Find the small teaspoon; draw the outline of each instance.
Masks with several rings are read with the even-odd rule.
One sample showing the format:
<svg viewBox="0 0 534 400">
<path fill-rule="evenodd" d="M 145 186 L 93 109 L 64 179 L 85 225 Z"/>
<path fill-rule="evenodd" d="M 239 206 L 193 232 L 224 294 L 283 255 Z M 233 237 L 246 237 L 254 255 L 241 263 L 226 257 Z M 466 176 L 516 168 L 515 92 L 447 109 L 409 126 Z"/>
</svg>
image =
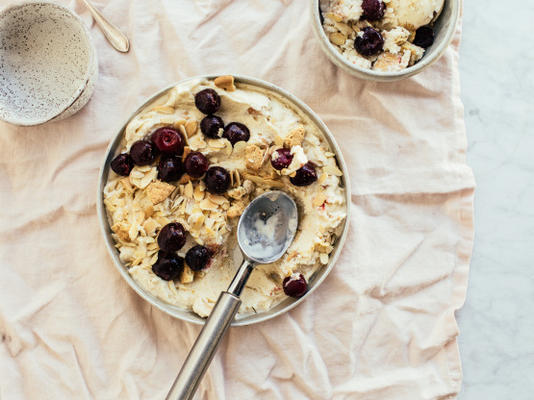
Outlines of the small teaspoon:
<svg viewBox="0 0 534 400">
<path fill-rule="evenodd" d="M 130 44 L 128 38 L 116 27 L 112 24 L 87 0 L 83 0 L 83 1 L 91 13 L 95 21 L 102 31 L 104 35 L 108 41 L 117 51 L 125 53 L 129 51 Z"/>
</svg>

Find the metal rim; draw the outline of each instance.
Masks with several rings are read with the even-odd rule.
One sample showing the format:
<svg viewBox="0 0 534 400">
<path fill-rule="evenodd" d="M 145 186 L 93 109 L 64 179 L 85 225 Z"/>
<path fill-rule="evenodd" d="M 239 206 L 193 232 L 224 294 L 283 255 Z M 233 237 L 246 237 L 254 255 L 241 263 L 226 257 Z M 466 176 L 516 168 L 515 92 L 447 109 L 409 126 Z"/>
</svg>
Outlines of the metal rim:
<svg viewBox="0 0 534 400">
<path fill-rule="evenodd" d="M 440 44 L 414 65 L 401 71 L 393 72 L 380 72 L 362 68 L 349 63 L 335 48 L 330 42 L 323 29 L 320 21 L 319 10 L 319 0 L 311 0 L 311 18 L 314 31 L 319 41 L 322 50 L 334 64 L 350 74 L 365 80 L 384 82 L 396 81 L 410 77 L 420 72 L 436 62 L 442 56 L 453 39 L 460 13 L 460 4 L 461 0 L 445 0 L 446 4 L 450 2 L 452 7 L 451 14 L 451 20 L 446 30 L 444 38 Z"/>
<path fill-rule="evenodd" d="M 340 149 L 332 134 L 321 119 L 304 103 L 293 95 L 275 85 L 259 79 L 237 74 L 232 74 L 238 83 L 247 84 L 268 90 L 280 96 L 291 103 L 303 112 L 320 130 L 335 153 L 338 164 L 343 173 L 342 181 L 344 185 L 346 205 L 346 216 L 341 234 L 338 238 L 327 265 L 319 269 L 307 293 L 299 299 L 286 299 L 269 311 L 257 314 L 249 315 L 233 321 L 232 326 L 245 326 L 265 321 L 278 316 L 294 308 L 309 296 L 324 280 L 333 268 L 344 245 L 348 233 L 350 222 L 350 210 L 351 195 L 349 174 Z M 200 325 L 204 324 L 205 320 L 194 313 L 165 302 L 143 290 L 130 275 L 118 256 L 118 251 L 115 249 L 103 200 L 103 190 L 106 183 L 109 170 L 109 165 L 122 139 L 123 133 L 129 122 L 144 108 L 177 85 L 191 80 L 202 79 L 213 79 L 221 75 L 227 75 L 228 73 L 197 76 L 181 80 L 161 90 L 149 97 L 125 122 L 111 141 L 106 151 L 106 155 L 100 168 L 97 192 L 97 212 L 100 223 L 101 231 L 104 237 L 106 246 L 116 268 L 132 289 L 145 300 L 162 311 L 176 318 Z"/>
<path fill-rule="evenodd" d="M 83 22 L 80 17 L 71 10 L 65 6 L 48 1 L 20 1 L 11 5 L 0 11 L 0 20 L 9 12 L 15 9 L 27 6 L 42 5 L 51 6 L 63 10 L 73 18 L 77 23 L 81 27 L 87 41 L 89 53 L 89 59 L 85 73 L 84 72 L 83 84 L 74 91 L 68 103 L 53 115 L 41 121 L 29 123 L 21 122 L 11 118 L 0 118 L 2 121 L 19 126 L 38 126 L 57 119 L 65 112 L 80 98 L 87 87 L 92 80 L 96 80 L 96 75 L 94 73 L 94 65 L 98 64 L 97 52 L 88 29 Z"/>
</svg>

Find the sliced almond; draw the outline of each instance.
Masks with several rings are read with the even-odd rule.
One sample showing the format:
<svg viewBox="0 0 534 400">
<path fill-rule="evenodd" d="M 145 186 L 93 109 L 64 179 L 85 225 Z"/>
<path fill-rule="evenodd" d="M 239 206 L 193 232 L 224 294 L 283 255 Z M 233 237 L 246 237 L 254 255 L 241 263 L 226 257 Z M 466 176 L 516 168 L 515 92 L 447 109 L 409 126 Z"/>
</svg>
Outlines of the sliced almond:
<svg viewBox="0 0 534 400">
<path fill-rule="evenodd" d="M 323 168 L 323 171 L 331 175 L 340 176 L 344 175 L 343 174 L 342 172 L 337 166 L 333 165 L 328 165 Z"/>
<path fill-rule="evenodd" d="M 187 198 L 193 198 L 193 187 L 192 182 L 189 182 L 185 185 L 184 190 L 184 196 Z"/>
<path fill-rule="evenodd" d="M 154 234 L 157 227 L 157 223 L 154 219 L 150 218 L 144 222 L 143 227 L 147 235 L 151 236 Z"/>
<path fill-rule="evenodd" d="M 195 275 L 193 270 L 186 264 L 183 269 L 182 273 L 180 277 L 180 282 L 183 284 L 185 284 L 193 282 Z"/>
<path fill-rule="evenodd" d="M 186 123 L 186 120 L 184 119 L 180 119 L 178 120 L 177 120 L 173 122 L 173 126 L 177 129 L 180 129 L 178 128 Z"/>
<path fill-rule="evenodd" d="M 194 191 L 193 196 L 196 201 L 200 201 L 204 198 L 205 194 L 205 193 L 201 185 L 196 185 L 194 189 Z"/>
<path fill-rule="evenodd" d="M 329 35 L 329 37 L 330 41 L 334 44 L 338 45 L 339 46 L 344 45 L 347 39 L 347 38 L 345 35 L 340 32 L 334 32 Z"/>
<path fill-rule="evenodd" d="M 216 149 L 221 149 L 225 147 L 226 145 L 222 140 L 216 139 L 208 139 L 207 142 L 208 147 Z"/>
<path fill-rule="evenodd" d="M 200 208 L 203 210 L 217 210 L 218 206 L 216 203 L 212 202 L 209 198 L 204 198 L 199 204 Z"/>
<path fill-rule="evenodd" d="M 269 179 L 247 173 L 243 173 L 243 176 L 247 179 L 259 185 L 260 186 L 272 188 L 284 188 L 285 185 L 282 182 L 273 180 L 274 179 Z"/>
<path fill-rule="evenodd" d="M 150 110 L 151 111 L 152 111 L 163 114 L 172 114 L 176 111 L 175 110 L 173 107 L 166 105 L 162 105 L 164 106 L 157 106 Z"/>
<path fill-rule="evenodd" d="M 209 200 L 214 203 L 218 205 L 222 205 L 223 203 L 228 202 L 228 199 L 223 196 L 217 195 L 216 195 L 209 193 L 208 196 Z"/>
<path fill-rule="evenodd" d="M 185 130 L 187 134 L 188 137 L 190 137 L 194 135 L 197 131 L 198 127 L 198 122 L 195 120 L 188 120 L 185 124 Z"/>
</svg>

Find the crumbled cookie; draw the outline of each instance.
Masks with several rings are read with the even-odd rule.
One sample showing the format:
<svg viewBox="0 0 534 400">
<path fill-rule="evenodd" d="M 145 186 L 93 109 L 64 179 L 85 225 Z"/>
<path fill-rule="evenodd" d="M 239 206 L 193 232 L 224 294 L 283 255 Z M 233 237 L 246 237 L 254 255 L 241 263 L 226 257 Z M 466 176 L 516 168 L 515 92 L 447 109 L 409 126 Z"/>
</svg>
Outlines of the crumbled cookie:
<svg viewBox="0 0 534 400">
<path fill-rule="evenodd" d="M 111 227 L 111 229 L 122 241 L 126 241 L 126 242 L 130 240 L 129 235 L 129 227 L 124 223 L 120 222 L 115 224 Z"/>
<path fill-rule="evenodd" d="M 159 203 L 166 199 L 174 190 L 176 187 L 173 185 L 157 180 L 150 184 L 146 189 L 147 197 L 151 200 L 154 205 Z"/>
<path fill-rule="evenodd" d="M 235 201 L 230 207 L 227 212 L 227 216 L 230 218 L 233 218 L 241 216 L 246 207 L 246 204 L 242 201 Z"/>
<path fill-rule="evenodd" d="M 305 135 L 305 129 L 302 127 L 298 127 L 294 129 L 285 137 L 284 141 L 284 145 L 289 148 L 290 148 L 297 145 L 301 145 L 304 139 Z"/>
<path fill-rule="evenodd" d="M 256 170 L 260 169 L 263 163 L 264 159 L 264 155 L 262 151 L 258 146 L 254 145 L 248 145 L 245 150 L 246 158 L 246 167 L 252 170 Z"/>
<path fill-rule="evenodd" d="M 224 76 L 220 76 L 214 79 L 214 85 L 220 88 L 231 92 L 236 90 L 236 88 L 234 84 L 234 77 L 230 75 L 226 75 Z"/>
</svg>

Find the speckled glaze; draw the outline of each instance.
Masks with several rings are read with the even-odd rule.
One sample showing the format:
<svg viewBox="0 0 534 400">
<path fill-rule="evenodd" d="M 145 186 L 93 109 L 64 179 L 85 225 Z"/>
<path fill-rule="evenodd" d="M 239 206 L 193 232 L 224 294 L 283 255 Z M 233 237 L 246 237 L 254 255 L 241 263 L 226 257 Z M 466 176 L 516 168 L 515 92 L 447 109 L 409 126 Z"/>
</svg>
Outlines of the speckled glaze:
<svg viewBox="0 0 534 400">
<path fill-rule="evenodd" d="M 40 1 L 16 4 L 0 12 L 0 118 L 10 123 L 26 126 L 40 124 L 53 120 L 59 120 L 72 115 L 84 106 L 92 95 L 98 72 L 97 55 L 88 32 L 81 20 L 65 7 L 52 3 Z"/>
<path fill-rule="evenodd" d="M 422 59 L 412 66 L 400 71 L 388 72 L 376 71 L 359 67 L 352 64 L 343 57 L 330 42 L 324 30 L 320 19 L 319 0 L 310 0 L 311 4 L 311 21 L 316 35 L 319 40 L 321 48 L 332 62 L 346 72 L 361 79 L 372 81 L 387 82 L 395 81 L 407 78 L 420 72 L 428 67 L 439 59 L 443 54 L 452 40 L 456 27 L 459 18 L 462 0 L 445 0 L 444 7 L 440 15 L 434 24 L 435 36 L 434 44 L 426 50 L 425 54 Z"/>
</svg>

